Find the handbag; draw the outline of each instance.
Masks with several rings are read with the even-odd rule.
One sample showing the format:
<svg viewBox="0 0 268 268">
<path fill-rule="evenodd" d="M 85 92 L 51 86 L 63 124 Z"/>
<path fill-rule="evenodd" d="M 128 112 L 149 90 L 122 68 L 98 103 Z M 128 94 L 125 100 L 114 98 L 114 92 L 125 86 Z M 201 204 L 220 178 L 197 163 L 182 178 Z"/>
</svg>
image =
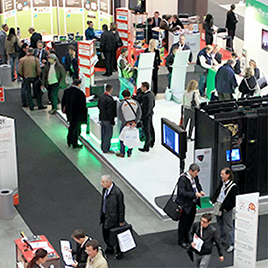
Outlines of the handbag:
<svg viewBox="0 0 268 268">
<path fill-rule="evenodd" d="M 16 53 L 19 52 L 20 52 L 20 48 L 18 44 L 18 40 L 16 38 L 16 42 L 14 44 L 14 48 Z"/>
<path fill-rule="evenodd" d="M 111 246 L 115 246 L 116 245 L 118 240 L 117 239 L 117 235 L 126 231 L 129 230 L 132 232 L 132 225 L 130 224 L 126 224 L 123 226 L 117 227 L 110 229 L 109 234 L 109 239 L 108 237 L 109 243 Z"/>
<path fill-rule="evenodd" d="M 263 76 L 257 80 L 257 82 L 259 86 L 260 90 L 264 88 L 268 85 L 267 82 L 266 78 L 267 77 Z"/>
<path fill-rule="evenodd" d="M 174 193 L 177 187 L 178 187 L 178 183 L 176 184 L 171 196 L 165 206 L 163 210 L 171 219 L 175 221 L 179 221 L 183 210 L 183 207 L 181 205 L 177 204 L 175 200 L 173 200 Z"/>
</svg>

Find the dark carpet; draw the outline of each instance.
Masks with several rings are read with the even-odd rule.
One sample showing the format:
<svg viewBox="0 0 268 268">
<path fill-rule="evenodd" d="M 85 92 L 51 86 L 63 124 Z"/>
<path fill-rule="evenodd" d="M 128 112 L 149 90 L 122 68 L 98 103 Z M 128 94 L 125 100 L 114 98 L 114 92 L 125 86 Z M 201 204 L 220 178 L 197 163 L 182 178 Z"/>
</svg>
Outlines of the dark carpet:
<svg viewBox="0 0 268 268">
<path fill-rule="evenodd" d="M 59 239 L 70 239 L 70 235 L 74 229 L 81 228 L 104 245 L 99 224 L 99 210 L 101 199 L 99 192 L 94 188 L 56 146 L 24 112 L 21 107 L 19 90 L 6 91 L 6 102 L 0 105 L 0 114 L 11 116 L 16 119 L 19 171 L 19 183 L 20 203 L 17 208 L 23 218 L 34 234 L 45 234 L 59 254 Z M 140 236 L 134 234 L 137 245 L 137 248 L 125 254 L 122 260 L 114 260 L 109 255 L 109 267 L 193 267 L 185 251 L 177 245 L 177 231 L 172 231 Z M 267 259 L 267 215 L 260 217 L 259 226 L 260 233 L 258 243 L 258 259 Z M 210 267 L 220 267 L 232 265 L 232 254 L 225 254 L 226 259 L 223 264 L 219 263 L 216 250 L 214 249 Z M 95 158 L 96 161 L 90 161 L 89 168 L 96 175 L 96 170 L 100 173 L 107 168 Z"/>
</svg>

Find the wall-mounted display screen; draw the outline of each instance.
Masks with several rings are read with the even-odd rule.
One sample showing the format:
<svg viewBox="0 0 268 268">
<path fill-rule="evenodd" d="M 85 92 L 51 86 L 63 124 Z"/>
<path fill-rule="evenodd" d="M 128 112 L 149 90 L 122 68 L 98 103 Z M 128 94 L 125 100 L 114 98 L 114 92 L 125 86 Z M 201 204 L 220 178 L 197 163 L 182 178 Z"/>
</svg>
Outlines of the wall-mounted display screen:
<svg viewBox="0 0 268 268">
<path fill-rule="evenodd" d="M 229 162 L 230 162 L 231 159 L 231 162 L 240 162 L 241 160 L 241 156 L 240 149 L 238 148 L 234 148 L 236 149 L 228 150 L 226 152 L 226 161 Z"/>
<path fill-rule="evenodd" d="M 266 30 L 262 29 L 262 49 L 266 51 L 268 51 L 268 30 Z"/>
</svg>

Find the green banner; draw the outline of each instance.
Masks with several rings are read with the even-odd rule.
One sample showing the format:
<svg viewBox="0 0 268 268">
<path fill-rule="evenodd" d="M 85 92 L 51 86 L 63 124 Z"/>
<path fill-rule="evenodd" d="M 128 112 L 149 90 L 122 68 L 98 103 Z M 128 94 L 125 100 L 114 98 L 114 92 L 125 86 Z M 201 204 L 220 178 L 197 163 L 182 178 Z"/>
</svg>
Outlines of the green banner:
<svg viewBox="0 0 268 268">
<path fill-rule="evenodd" d="M 268 8 L 267 4 L 262 3 L 268 1 L 260 1 L 262 2 L 255 0 L 247 0 L 246 3 L 246 7 L 254 7 L 255 9 L 254 14 L 255 12 L 254 16 L 257 21 L 263 24 L 268 26 Z"/>
</svg>

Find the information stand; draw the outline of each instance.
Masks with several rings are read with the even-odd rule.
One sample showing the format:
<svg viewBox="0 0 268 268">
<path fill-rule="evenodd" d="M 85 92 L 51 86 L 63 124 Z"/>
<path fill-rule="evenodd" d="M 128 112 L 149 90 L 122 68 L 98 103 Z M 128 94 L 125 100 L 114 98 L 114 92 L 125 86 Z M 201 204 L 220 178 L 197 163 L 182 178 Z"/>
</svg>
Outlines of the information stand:
<svg viewBox="0 0 268 268">
<path fill-rule="evenodd" d="M 84 92 L 87 98 L 88 97 L 90 96 L 90 86 L 94 84 L 94 68 L 95 62 L 93 61 L 97 58 L 94 57 L 94 51 L 93 47 L 94 41 L 90 40 L 92 41 L 79 41 L 78 44 L 78 62 L 79 76 L 82 78 L 84 87 Z"/>
<path fill-rule="evenodd" d="M 13 242 L 15 242 L 16 250 L 16 267 L 19 268 L 26 268 L 34 256 L 34 253 L 37 249 L 42 248 L 48 251 L 48 256 L 47 260 L 43 265 L 43 267 L 48 268 L 60 268 L 60 258 L 58 254 L 44 235 L 39 235 L 41 236 L 36 236 L 35 239 L 29 239 L 27 242 L 31 245 L 32 249 L 22 240 L 24 239 L 17 239 Z"/>
<path fill-rule="evenodd" d="M 151 88 L 152 74 L 155 55 L 155 52 L 151 52 L 153 53 L 141 53 L 139 56 L 138 70 L 137 83 L 136 81 L 137 88 L 140 88 L 142 82 L 148 82 L 150 85 Z"/>
<path fill-rule="evenodd" d="M 4 116 L 0 116 L 0 189 L 12 189 L 13 191 L 14 205 L 17 205 L 19 201 L 18 194 L 18 180 L 17 157 L 16 139 L 15 130 L 15 119 L 8 117 Z"/>
<path fill-rule="evenodd" d="M 187 69 L 190 50 L 186 50 L 182 51 L 177 51 L 175 57 L 174 62 L 172 66 L 173 69 L 171 79 L 171 83 L 172 99 L 177 102 L 181 102 L 182 101 L 183 93 L 185 89 L 185 85 L 186 73 Z"/>
</svg>

